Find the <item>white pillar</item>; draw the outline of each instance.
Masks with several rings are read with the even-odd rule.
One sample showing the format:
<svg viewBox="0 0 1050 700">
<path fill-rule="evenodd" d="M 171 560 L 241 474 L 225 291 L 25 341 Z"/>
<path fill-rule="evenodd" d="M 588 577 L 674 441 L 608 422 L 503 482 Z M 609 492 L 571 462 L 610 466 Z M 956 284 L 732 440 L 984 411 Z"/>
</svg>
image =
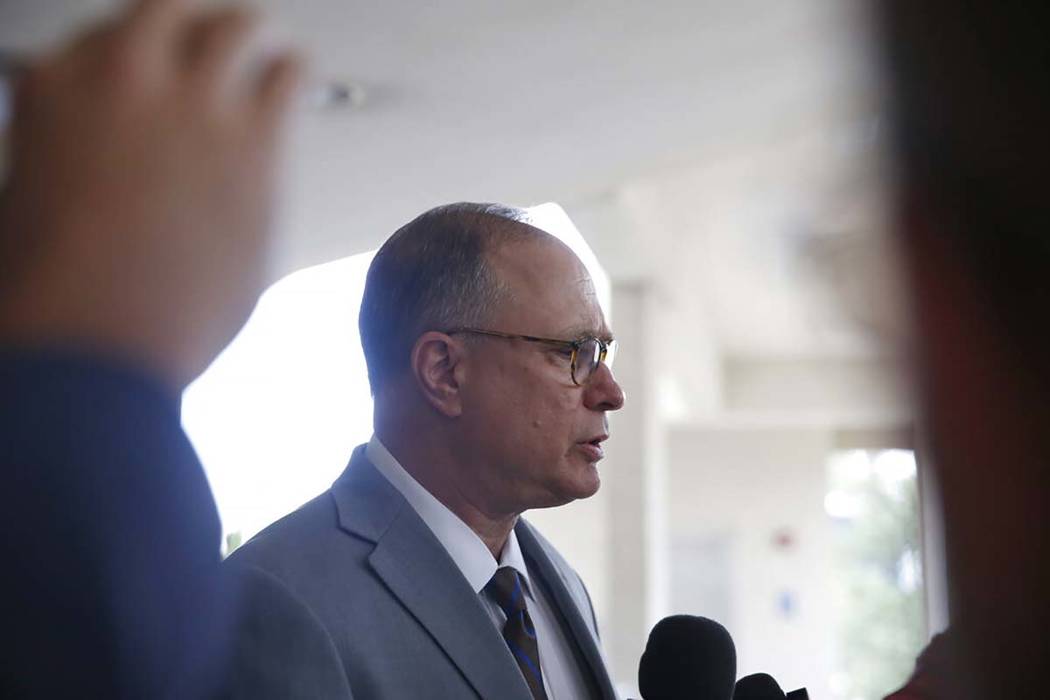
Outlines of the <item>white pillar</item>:
<svg viewBox="0 0 1050 700">
<path fill-rule="evenodd" d="M 609 524 L 608 581 L 608 614 L 603 623 L 603 640 L 617 681 L 625 691 L 636 695 L 638 662 L 651 626 L 666 612 L 668 589 L 668 558 L 669 542 L 666 520 L 666 436 L 656 404 L 656 372 L 659 355 L 654 325 L 653 288 L 644 281 L 613 283 L 614 332 L 620 344 L 614 374 L 626 392 L 626 407 L 610 416 L 611 432 L 610 448 L 602 469 Z"/>
</svg>

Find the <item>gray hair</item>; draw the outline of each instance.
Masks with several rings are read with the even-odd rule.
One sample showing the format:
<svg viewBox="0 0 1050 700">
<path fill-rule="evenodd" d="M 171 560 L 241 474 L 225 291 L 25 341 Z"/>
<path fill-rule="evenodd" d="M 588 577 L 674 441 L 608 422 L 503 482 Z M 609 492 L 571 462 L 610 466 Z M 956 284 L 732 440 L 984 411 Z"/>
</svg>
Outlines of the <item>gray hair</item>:
<svg viewBox="0 0 1050 700">
<path fill-rule="evenodd" d="M 372 394 L 376 395 L 390 378 L 408 367 L 411 348 L 420 334 L 429 330 L 449 330 L 456 327 L 484 325 L 506 295 L 506 289 L 487 263 L 487 253 L 495 247 L 508 242 L 547 235 L 528 225 L 527 211 L 502 205 L 463 202 L 436 207 L 422 214 L 395 232 L 378 251 L 369 268 L 359 316 L 359 328 Z"/>
</svg>

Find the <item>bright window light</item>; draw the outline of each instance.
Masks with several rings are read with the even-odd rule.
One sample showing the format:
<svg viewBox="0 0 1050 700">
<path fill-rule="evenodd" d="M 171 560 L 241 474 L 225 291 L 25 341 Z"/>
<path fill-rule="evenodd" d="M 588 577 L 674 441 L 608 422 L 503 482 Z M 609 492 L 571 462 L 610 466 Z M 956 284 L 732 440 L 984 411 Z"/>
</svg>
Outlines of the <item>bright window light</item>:
<svg viewBox="0 0 1050 700">
<path fill-rule="evenodd" d="M 836 619 L 836 674 L 829 680 L 836 697 L 849 700 L 881 698 L 892 689 L 901 686 L 912 671 L 915 659 L 926 640 L 917 475 L 914 451 L 900 449 L 850 450 L 831 453 L 828 463 L 829 489 L 825 498 L 825 510 L 832 519 L 832 613 Z"/>
<path fill-rule="evenodd" d="M 353 447 L 369 439 L 372 423 L 372 402 L 356 323 L 367 269 L 374 253 L 370 252 L 299 271 L 276 283 L 264 294 L 244 329 L 199 379 L 187 388 L 183 398 L 183 423 L 204 465 L 220 511 L 225 536 L 246 539 L 269 523 L 327 489 L 344 468 Z"/>
<path fill-rule="evenodd" d="M 527 208 L 530 224 L 558 238 L 572 250 L 585 265 L 594 283 L 598 299 L 607 321 L 611 324 L 611 284 L 607 274 L 594 253 L 563 208 L 558 203 L 550 202 Z"/>
</svg>

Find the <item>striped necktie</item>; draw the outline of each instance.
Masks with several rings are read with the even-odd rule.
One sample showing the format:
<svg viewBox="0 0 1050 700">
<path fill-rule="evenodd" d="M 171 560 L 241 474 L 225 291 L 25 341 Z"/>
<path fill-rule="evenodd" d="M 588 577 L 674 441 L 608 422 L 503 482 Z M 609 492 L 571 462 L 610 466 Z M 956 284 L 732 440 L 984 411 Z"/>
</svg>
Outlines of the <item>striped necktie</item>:
<svg viewBox="0 0 1050 700">
<path fill-rule="evenodd" d="M 526 606 L 525 597 L 520 578 L 517 572 L 511 567 L 503 567 L 498 569 L 485 588 L 501 608 L 507 619 L 503 629 L 503 637 L 512 653 L 535 700 L 547 700 L 539 659 L 536 632 Z"/>
</svg>

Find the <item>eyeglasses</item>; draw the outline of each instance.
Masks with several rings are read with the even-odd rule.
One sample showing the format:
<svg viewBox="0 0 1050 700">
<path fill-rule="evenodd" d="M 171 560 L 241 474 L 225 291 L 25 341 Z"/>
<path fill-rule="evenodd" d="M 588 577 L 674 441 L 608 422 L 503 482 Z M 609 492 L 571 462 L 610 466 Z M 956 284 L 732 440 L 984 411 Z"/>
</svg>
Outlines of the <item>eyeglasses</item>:
<svg viewBox="0 0 1050 700">
<path fill-rule="evenodd" d="M 583 386 L 602 363 L 611 368 L 617 349 L 616 340 L 604 341 L 594 336 L 572 341 L 498 332 L 484 329 L 461 327 L 446 331 L 447 334 L 468 333 L 506 339 L 540 343 L 562 348 L 569 354 L 571 379 L 576 386 Z"/>
</svg>

